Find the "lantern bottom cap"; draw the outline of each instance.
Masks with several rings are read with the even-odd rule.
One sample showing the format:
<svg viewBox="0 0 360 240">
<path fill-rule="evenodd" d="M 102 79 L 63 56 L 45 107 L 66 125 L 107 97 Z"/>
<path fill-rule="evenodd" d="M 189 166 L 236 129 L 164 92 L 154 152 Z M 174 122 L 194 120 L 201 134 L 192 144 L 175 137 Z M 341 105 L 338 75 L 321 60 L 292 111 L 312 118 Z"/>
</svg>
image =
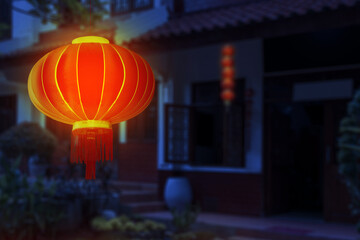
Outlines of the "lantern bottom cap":
<svg viewBox="0 0 360 240">
<path fill-rule="evenodd" d="M 73 124 L 73 126 L 72 130 L 80 129 L 85 128 L 101 128 L 110 129 L 112 128 L 111 123 L 107 121 L 95 120 L 85 120 L 83 121 L 78 121 Z"/>
</svg>

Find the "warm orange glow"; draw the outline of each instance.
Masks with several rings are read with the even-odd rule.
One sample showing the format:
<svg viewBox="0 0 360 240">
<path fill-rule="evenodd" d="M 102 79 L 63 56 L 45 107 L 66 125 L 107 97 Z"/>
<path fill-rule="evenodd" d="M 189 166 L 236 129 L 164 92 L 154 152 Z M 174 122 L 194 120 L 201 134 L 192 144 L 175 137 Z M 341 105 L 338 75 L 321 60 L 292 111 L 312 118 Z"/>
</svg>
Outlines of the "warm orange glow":
<svg viewBox="0 0 360 240">
<path fill-rule="evenodd" d="M 77 121 L 90 120 L 99 120 L 108 121 L 112 124 L 124 121 L 141 113 L 151 101 L 155 88 L 154 76 L 148 63 L 134 52 L 113 44 L 99 43 L 81 43 L 67 45 L 54 50 L 39 60 L 33 68 L 29 76 L 28 87 L 30 97 L 34 105 L 42 112 L 49 117 L 61 122 L 72 124 Z"/>
<path fill-rule="evenodd" d="M 150 103 L 155 89 L 155 80 L 150 66 L 142 57 L 127 49 L 110 43 L 107 39 L 94 36 L 75 38 L 72 43 L 54 50 L 42 57 L 34 66 L 30 73 L 28 81 L 28 89 L 31 101 L 42 113 L 55 120 L 69 124 L 75 124 L 73 131 L 86 134 L 84 131 L 80 131 L 78 126 L 89 126 L 84 128 L 103 128 L 103 122 L 107 122 L 109 125 L 121 122 L 140 114 Z M 75 161 L 86 162 L 83 158 Z"/>
</svg>

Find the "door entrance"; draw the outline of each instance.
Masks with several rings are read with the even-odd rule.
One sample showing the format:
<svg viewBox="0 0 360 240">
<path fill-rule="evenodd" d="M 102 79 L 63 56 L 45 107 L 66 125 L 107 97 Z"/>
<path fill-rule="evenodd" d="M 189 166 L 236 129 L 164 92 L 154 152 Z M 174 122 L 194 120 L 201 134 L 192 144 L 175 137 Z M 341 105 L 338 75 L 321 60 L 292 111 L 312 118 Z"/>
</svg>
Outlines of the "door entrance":
<svg viewBox="0 0 360 240">
<path fill-rule="evenodd" d="M 329 186 L 329 181 L 334 178 L 339 179 L 336 175 L 336 155 L 337 133 L 340 120 L 345 115 L 346 109 L 346 101 L 338 100 L 340 101 L 317 101 L 295 102 L 291 101 L 285 102 L 267 103 L 265 109 L 265 116 L 266 122 L 265 129 L 266 133 L 265 148 L 266 159 L 265 163 L 266 205 L 266 210 L 268 214 L 277 214 L 290 213 L 296 216 L 321 216 L 328 220 L 327 213 L 334 211 L 334 208 L 329 207 L 329 203 L 336 200 L 339 193 L 342 189 L 341 183 Z"/>
</svg>

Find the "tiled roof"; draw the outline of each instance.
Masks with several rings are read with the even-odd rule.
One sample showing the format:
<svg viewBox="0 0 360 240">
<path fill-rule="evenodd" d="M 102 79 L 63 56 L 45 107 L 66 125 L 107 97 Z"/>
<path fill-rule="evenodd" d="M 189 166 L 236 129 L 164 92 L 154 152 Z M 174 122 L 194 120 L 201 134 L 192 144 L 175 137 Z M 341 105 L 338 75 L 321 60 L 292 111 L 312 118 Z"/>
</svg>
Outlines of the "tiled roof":
<svg viewBox="0 0 360 240">
<path fill-rule="evenodd" d="M 130 42 L 146 41 L 173 36 L 183 35 L 210 30 L 214 30 L 218 28 L 234 27 L 254 23 L 260 23 L 266 20 L 277 20 L 283 18 L 289 18 L 293 16 L 300 16 L 305 15 L 311 12 L 321 12 L 327 10 L 335 10 L 342 6 L 349 7 L 354 6 L 360 2 L 360 0 L 263 0 L 245 4 L 201 12 L 193 13 L 177 18 L 171 19 L 165 23 L 130 41 Z"/>
</svg>

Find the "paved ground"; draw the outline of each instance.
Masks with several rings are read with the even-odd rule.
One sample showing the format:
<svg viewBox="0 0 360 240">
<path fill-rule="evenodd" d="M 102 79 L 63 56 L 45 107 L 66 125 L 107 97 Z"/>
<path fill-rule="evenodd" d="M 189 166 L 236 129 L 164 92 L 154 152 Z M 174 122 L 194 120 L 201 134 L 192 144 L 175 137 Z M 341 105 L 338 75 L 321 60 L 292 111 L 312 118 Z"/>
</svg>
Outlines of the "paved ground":
<svg viewBox="0 0 360 240">
<path fill-rule="evenodd" d="M 236 233 L 239 237 L 235 238 L 235 235 L 232 240 L 266 239 L 287 240 L 303 240 L 307 239 L 322 240 L 359 240 L 360 236 L 356 231 L 355 226 L 349 224 L 327 223 L 320 220 L 308 219 L 300 219 L 285 217 L 273 217 L 269 218 L 259 217 L 248 217 L 232 215 L 205 213 L 200 213 L 197 223 L 210 224 L 208 225 L 228 227 L 237 229 Z M 152 213 L 146 213 L 141 215 L 149 218 L 167 220 L 171 219 L 171 214 L 168 212 L 156 212 Z M 245 236 L 253 237 L 251 238 L 246 238 Z"/>
</svg>

